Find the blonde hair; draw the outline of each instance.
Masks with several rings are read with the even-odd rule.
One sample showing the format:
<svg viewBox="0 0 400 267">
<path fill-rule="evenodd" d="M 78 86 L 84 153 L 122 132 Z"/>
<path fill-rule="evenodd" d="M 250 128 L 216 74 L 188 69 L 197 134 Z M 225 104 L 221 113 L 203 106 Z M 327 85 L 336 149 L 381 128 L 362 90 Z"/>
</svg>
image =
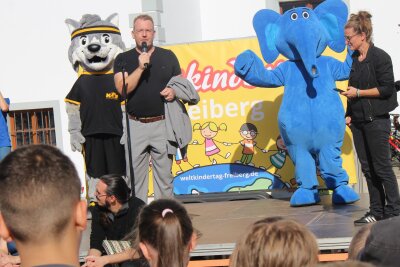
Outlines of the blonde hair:
<svg viewBox="0 0 400 267">
<path fill-rule="evenodd" d="M 257 221 L 250 229 L 240 240 L 237 244 L 230 261 L 230 267 L 252 267 L 257 266 L 261 267 L 268 266 L 291 267 L 305 267 L 316 266 L 318 262 L 318 247 L 315 236 L 303 225 L 293 220 L 283 219 L 278 218 L 274 220 Z"/>
<path fill-rule="evenodd" d="M 201 125 L 198 123 L 194 124 L 193 127 L 193 131 L 200 130 L 202 130 L 208 127 L 211 131 L 216 132 L 218 132 L 220 130 L 226 131 L 227 129 L 227 125 L 225 123 L 221 123 L 218 127 L 216 123 L 212 122 L 208 121 L 210 122 L 206 122 L 202 125 Z"/>
<path fill-rule="evenodd" d="M 133 29 L 136 29 L 134 28 L 135 26 L 135 22 L 138 20 L 148 20 L 152 22 L 152 23 L 154 27 L 154 22 L 152 17 L 149 15 L 145 14 L 141 14 L 134 18 L 133 23 Z"/>
<path fill-rule="evenodd" d="M 371 231 L 371 229 L 374 224 L 375 223 L 369 223 L 361 228 L 354 236 L 351 241 L 349 248 L 348 254 L 349 256 L 348 258 L 352 260 L 359 260 L 359 256 L 360 252 L 364 249 L 366 243 L 366 239 L 367 239 Z"/>
<path fill-rule="evenodd" d="M 372 15 L 369 12 L 365 11 L 360 11 L 356 14 L 351 14 L 350 17 L 345 26 L 346 30 L 348 28 L 353 28 L 354 31 L 359 34 L 364 33 L 365 33 L 367 42 L 370 43 L 372 42 L 372 33 L 373 31 L 371 19 Z"/>
</svg>

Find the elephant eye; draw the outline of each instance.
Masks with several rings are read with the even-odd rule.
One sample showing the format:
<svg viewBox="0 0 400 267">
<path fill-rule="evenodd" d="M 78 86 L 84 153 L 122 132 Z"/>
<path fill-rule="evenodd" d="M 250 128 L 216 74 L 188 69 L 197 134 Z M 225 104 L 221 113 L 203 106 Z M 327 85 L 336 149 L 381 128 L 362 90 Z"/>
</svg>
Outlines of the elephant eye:
<svg viewBox="0 0 400 267">
<path fill-rule="evenodd" d="M 292 13 L 291 16 L 292 21 L 293 20 L 297 20 L 298 16 L 297 13 Z"/>
<path fill-rule="evenodd" d="M 302 14 L 302 15 L 304 19 L 308 19 L 310 15 L 309 14 L 307 11 L 304 11 Z"/>
</svg>

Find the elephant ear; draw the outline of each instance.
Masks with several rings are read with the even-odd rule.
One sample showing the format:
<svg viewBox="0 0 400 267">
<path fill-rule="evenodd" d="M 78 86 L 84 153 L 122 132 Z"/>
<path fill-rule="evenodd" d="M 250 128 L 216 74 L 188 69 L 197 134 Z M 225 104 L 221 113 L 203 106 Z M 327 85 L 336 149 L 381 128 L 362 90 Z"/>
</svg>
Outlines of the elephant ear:
<svg viewBox="0 0 400 267">
<path fill-rule="evenodd" d="M 257 35 L 258 40 L 260 47 L 264 60 L 268 63 L 273 63 L 279 55 L 279 53 L 276 47 L 276 40 L 278 33 L 279 28 L 277 23 L 280 17 L 280 15 L 274 11 L 266 9 L 258 11 L 255 15 L 253 19 L 253 26 Z"/>
<path fill-rule="evenodd" d="M 314 12 L 318 17 L 321 23 L 324 27 L 327 33 L 328 46 L 336 52 L 340 52 L 344 50 L 345 46 L 344 31 L 344 27 L 346 23 L 348 15 L 348 9 L 345 3 L 341 0 L 326 0 L 315 8 Z"/>
</svg>

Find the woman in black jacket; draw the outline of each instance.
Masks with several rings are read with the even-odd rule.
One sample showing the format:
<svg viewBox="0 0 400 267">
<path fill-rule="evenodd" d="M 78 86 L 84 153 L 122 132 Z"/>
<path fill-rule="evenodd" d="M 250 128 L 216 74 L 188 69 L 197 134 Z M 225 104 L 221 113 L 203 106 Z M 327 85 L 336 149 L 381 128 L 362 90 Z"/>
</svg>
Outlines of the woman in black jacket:
<svg viewBox="0 0 400 267">
<path fill-rule="evenodd" d="M 355 221 L 355 225 L 360 225 L 399 215 L 400 211 L 400 199 L 397 180 L 392 168 L 390 156 L 390 150 L 388 141 L 390 132 L 390 121 L 389 112 L 397 107 L 397 96 L 394 85 L 393 67 L 390 56 L 383 50 L 374 46 L 371 39 L 372 31 L 371 14 L 365 11 L 361 11 L 356 14 L 352 14 L 345 26 L 345 39 L 351 50 L 354 50 L 353 56 L 353 63 L 350 75 L 348 90 L 342 93 L 348 100 L 346 115 L 346 123 L 352 130 L 354 143 L 367 183 L 370 199 L 370 210 L 361 218 Z"/>
</svg>

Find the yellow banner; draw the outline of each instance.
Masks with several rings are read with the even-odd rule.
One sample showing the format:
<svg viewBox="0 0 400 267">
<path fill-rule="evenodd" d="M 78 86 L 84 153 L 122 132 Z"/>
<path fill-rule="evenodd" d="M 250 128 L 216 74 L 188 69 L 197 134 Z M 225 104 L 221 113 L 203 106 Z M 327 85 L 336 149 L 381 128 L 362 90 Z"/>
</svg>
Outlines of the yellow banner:
<svg viewBox="0 0 400 267">
<path fill-rule="evenodd" d="M 282 188 L 296 188 L 293 164 L 279 136 L 277 117 L 283 94 L 283 87 L 275 88 L 259 88 L 251 86 L 234 75 L 234 63 L 236 56 L 248 48 L 262 58 L 257 39 L 253 38 L 206 42 L 166 46 L 178 56 L 183 75 L 192 81 L 201 98 L 197 106 L 186 106 L 192 121 L 193 140 L 188 147 L 188 158 L 180 159 L 178 154 L 172 170 L 175 177 L 174 184 L 176 194 L 194 194 L 200 192 L 220 192 Z M 343 166 L 350 178 L 351 183 L 356 183 L 356 175 L 350 130 L 347 128 L 342 150 Z M 328 49 L 325 53 L 344 61 L 345 53 L 337 54 Z M 266 68 L 273 68 L 286 59 L 280 56 L 273 64 L 266 64 Z M 344 89 L 348 82 L 339 82 L 336 87 Z M 321 179 L 320 184 L 325 187 Z"/>
</svg>

